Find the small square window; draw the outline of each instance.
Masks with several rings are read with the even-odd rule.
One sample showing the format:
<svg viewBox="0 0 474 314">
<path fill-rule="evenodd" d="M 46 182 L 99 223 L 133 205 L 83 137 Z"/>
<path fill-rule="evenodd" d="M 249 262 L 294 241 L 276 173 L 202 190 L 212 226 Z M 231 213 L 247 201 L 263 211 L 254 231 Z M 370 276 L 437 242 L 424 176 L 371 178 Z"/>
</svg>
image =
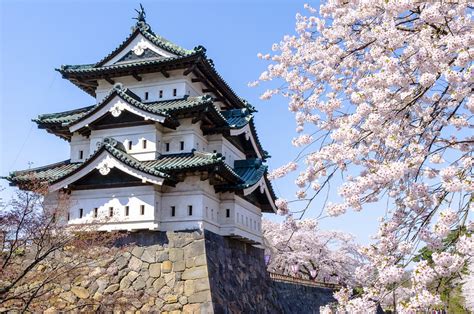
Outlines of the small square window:
<svg viewBox="0 0 474 314">
<path fill-rule="evenodd" d="M 81 159 L 82 160 L 84 156 L 83 150 L 80 150 L 79 153 L 79 159 Z"/>
<path fill-rule="evenodd" d="M 145 214 L 145 205 L 140 205 L 140 214 L 143 215 Z"/>
<path fill-rule="evenodd" d="M 173 218 L 176 214 L 176 210 L 175 206 L 171 206 L 171 216 L 173 216 Z"/>
<path fill-rule="evenodd" d="M 193 208 L 192 205 L 189 205 L 188 208 L 188 215 L 191 216 L 192 216 L 193 212 Z"/>
<path fill-rule="evenodd" d="M 79 211 L 79 218 L 83 218 L 83 208 L 80 208 Z"/>
<path fill-rule="evenodd" d="M 145 96 L 144 99 L 147 100 L 148 100 L 149 97 L 149 93 L 147 92 L 145 92 Z"/>
<path fill-rule="evenodd" d="M 114 208 L 113 207 L 109 207 L 109 217 L 113 217 L 114 213 Z"/>
<path fill-rule="evenodd" d="M 184 149 L 184 141 L 181 141 L 180 144 L 180 150 L 183 151 Z"/>
<path fill-rule="evenodd" d="M 163 98 L 163 90 L 160 90 L 159 93 L 159 98 Z"/>
<path fill-rule="evenodd" d="M 129 140 L 128 143 L 128 150 L 132 150 L 132 146 L 133 144 L 131 140 Z"/>
<path fill-rule="evenodd" d="M 173 96 L 177 96 L 177 89 L 175 89 L 177 88 L 173 89 Z"/>
<path fill-rule="evenodd" d="M 129 206 L 125 206 L 125 216 L 129 216 Z"/>
<path fill-rule="evenodd" d="M 148 148 L 147 147 L 147 141 L 145 138 L 142 143 L 143 150 L 144 149 Z"/>
<path fill-rule="evenodd" d="M 168 152 L 170 151 L 170 143 L 165 143 L 165 151 Z"/>
<path fill-rule="evenodd" d="M 94 218 L 97 218 L 98 216 L 98 208 L 94 208 Z"/>
<path fill-rule="evenodd" d="M 68 211 L 67 218 L 68 222 L 70 219 L 70 213 Z"/>
<path fill-rule="evenodd" d="M 230 209 L 226 209 L 226 217 L 229 218 L 230 216 Z"/>
</svg>

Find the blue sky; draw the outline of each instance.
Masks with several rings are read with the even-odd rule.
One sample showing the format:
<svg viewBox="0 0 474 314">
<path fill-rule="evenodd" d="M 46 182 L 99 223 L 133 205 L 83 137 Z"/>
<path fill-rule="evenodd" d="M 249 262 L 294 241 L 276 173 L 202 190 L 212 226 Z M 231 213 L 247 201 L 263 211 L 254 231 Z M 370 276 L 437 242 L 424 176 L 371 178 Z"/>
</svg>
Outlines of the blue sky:
<svg viewBox="0 0 474 314">
<path fill-rule="evenodd" d="M 139 1 L 22 1 L 2 0 L 0 6 L 0 175 L 5 177 L 10 171 L 28 168 L 29 161 L 35 167 L 67 159 L 69 153 L 68 142 L 37 128 L 31 120 L 39 114 L 68 110 L 94 104 L 94 99 L 61 77 L 54 69 L 63 64 L 79 64 L 96 62 L 120 44 L 130 31 Z M 247 87 L 247 83 L 256 79 L 267 65 L 256 57 L 258 52 L 268 53 L 272 44 L 279 41 L 284 35 L 294 33 L 295 13 L 303 11 L 304 1 L 295 0 L 249 1 L 176 1 L 142 1 L 147 14 L 147 21 L 155 32 L 186 48 L 202 45 L 206 47 L 208 56 L 213 59 L 217 69 L 236 92 L 257 107 L 256 122 L 259 134 L 264 147 L 273 156 L 269 161 L 270 168 L 274 168 L 292 159 L 297 153 L 290 144 L 294 128 L 293 115 L 288 112 L 285 100 L 280 98 L 264 102 L 258 99 L 263 89 Z M 341 218 L 324 220 L 321 224 L 323 228 L 342 230 L 353 233 L 364 244 L 376 230 L 375 218 L 384 212 L 373 208 L 359 213 L 350 213 Z M 292 199 L 296 190 L 290 177 L 273 183 L 277 194 Z M 319 212 L 322 203 L 315 202 L 306 216 L 311 217 Z M 13 192 L 11 187 L 0 193 L 6 199 Z M 7 186 L 6 182 L 2 180 L 0 186 Z M 318 3 L 311 2 L 317 8 Z"/>
</svg>

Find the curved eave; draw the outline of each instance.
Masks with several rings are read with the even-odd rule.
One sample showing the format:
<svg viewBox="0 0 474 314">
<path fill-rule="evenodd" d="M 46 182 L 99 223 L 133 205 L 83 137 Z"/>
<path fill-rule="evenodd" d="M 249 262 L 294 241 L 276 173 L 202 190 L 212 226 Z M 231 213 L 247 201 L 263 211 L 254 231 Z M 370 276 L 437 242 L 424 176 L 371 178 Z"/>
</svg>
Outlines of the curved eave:
<svg viewBox="0 0 474 314">
<path fill-rule="evenodd" d="M 116 167 L 118 169 L 128 174 L 141 179 L 143 183 L 150 183 L 158 185 L 162 185 L 165 179 L 169 179 L 171 177 L 166 174 L 149 167 L 144 166 L 142 163 L 127 154 L 112 146 L 104 143 L 96 152 L 77 168 L 64 176 L 50 183 L 49 190 L 54 191 L 64 188 L 88 174 L 93 170 L 105 167 L 112 168 Z"/>
<path fill-rule="evenodd" d="M 157 60 L 152 60 L 138 61 L 131 63 L 116 64 L 108 66 L 96 67 L 93 64 L 81 66 L 63 66 L 59 69 L 55 70 L 61 73 L 63 78 L 67 79 L 94 97 L 96 96 L 97 80 L 107 78 L 160 72 L 164 70 L 169 71 L 177 69 L 184 69 L 190 67 L 198 59 L 203 56 L 201 50 L 188 55 L 183 56 L 164 58 Z"/>
<path fill-rule="evenodd" d="M 166 119 L 171 117 L 160 112 L 151 110 L 138 100 L 138 96 L 134 97 L 127 95 L 127 91 L 114 88 L 95 108 L 76 120 L 68 124 L 70 132 L 75 132 L 87 126 L 106 114 L 117 109 L 117 117 L 120 115 L 121 111 L 125 110 L 130 112 L 147 120 L 151 120 L 160 123 L 164 123 Z M 125 102 L 112 102 L 116 97 Z"/>
</svg>

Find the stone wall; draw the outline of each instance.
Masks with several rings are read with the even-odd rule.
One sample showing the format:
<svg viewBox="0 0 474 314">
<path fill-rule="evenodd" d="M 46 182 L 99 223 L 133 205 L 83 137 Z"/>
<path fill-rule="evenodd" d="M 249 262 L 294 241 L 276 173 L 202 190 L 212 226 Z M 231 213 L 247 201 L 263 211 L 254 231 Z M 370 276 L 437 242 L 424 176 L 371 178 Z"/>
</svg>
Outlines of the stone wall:
<svg viewBox="0 0 474 314">
<path fill-rule="evenodd" d="M 282 282 L 273 281 L 266 270 L 263 250 L 237 240 L 217 235 L 206 231 L 205 236 L 206 249 L 208 264 L 209 276 L 214 313 L 305 313 L 319 313 L 319 307 L 334 301 L 332 289 L 314 287 Z"/>
<path fill-rule="evenodd" d="M 88 311 L 131 311 L 169 313 L 319 313 L 319 306 L 333 301 L 331 290 L 272 281 L 265 267 L 262 250 L 235 239 L 218 235 L 208 231 L 159 232 L 141 231 L 122 238 L 118 246 L 124 248 L 116 258 L 102 257 L 84 274 L 58 287 L 54 298 L 48 299 L 47 312 L 68 311 L 82 308 Z M 99 272 L 98 276 L 91 277 L 93 273 Z"/>
</svg>

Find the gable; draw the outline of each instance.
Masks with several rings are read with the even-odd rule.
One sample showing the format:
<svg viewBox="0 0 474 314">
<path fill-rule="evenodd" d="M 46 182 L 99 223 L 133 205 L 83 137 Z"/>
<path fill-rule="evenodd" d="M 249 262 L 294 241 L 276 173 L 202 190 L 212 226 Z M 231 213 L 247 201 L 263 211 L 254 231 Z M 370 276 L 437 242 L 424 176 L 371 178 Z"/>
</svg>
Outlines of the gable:
<svg viewBox="0 0 474 314">
<path fill-rule="evenodd" d="M 125 110 L 117 117 L 113 116 L 110 112 L 106 113 L 106 114 L 90 124 L 89 127 L 91 129 L 101 129 L 122 127 L 136 125 L 141 125 L 145 123 L 155 123 L 150 120 L 146 120 L 141 116 L 135 114 Z"/>
<path fill-rule="evenodd" d="M 93 189 L 106 188 L 126 186 L 130 186 L 143 185 L 142 180 L 138 178 L 128 174 L 116 168 L 112 168 L 107 175 L 102 175 L 97 168 L 95 169 L 88 174 L 68 186 L 70 187 L 68 188 L 77 190 L 82 189 Z"/>
<path fill-rule="evenodd" d="M 113 65 L 113 64 L 131 61 L 136 61 L 142 59 L 155 59 L 175 57 L 178 56 L 160 48 L 153 43 L 142 35 L 138 30 L 129 43 L 124 46 L 117 52 L 115 56 L 102 65 L 103 66 Z"/>
</svg>

